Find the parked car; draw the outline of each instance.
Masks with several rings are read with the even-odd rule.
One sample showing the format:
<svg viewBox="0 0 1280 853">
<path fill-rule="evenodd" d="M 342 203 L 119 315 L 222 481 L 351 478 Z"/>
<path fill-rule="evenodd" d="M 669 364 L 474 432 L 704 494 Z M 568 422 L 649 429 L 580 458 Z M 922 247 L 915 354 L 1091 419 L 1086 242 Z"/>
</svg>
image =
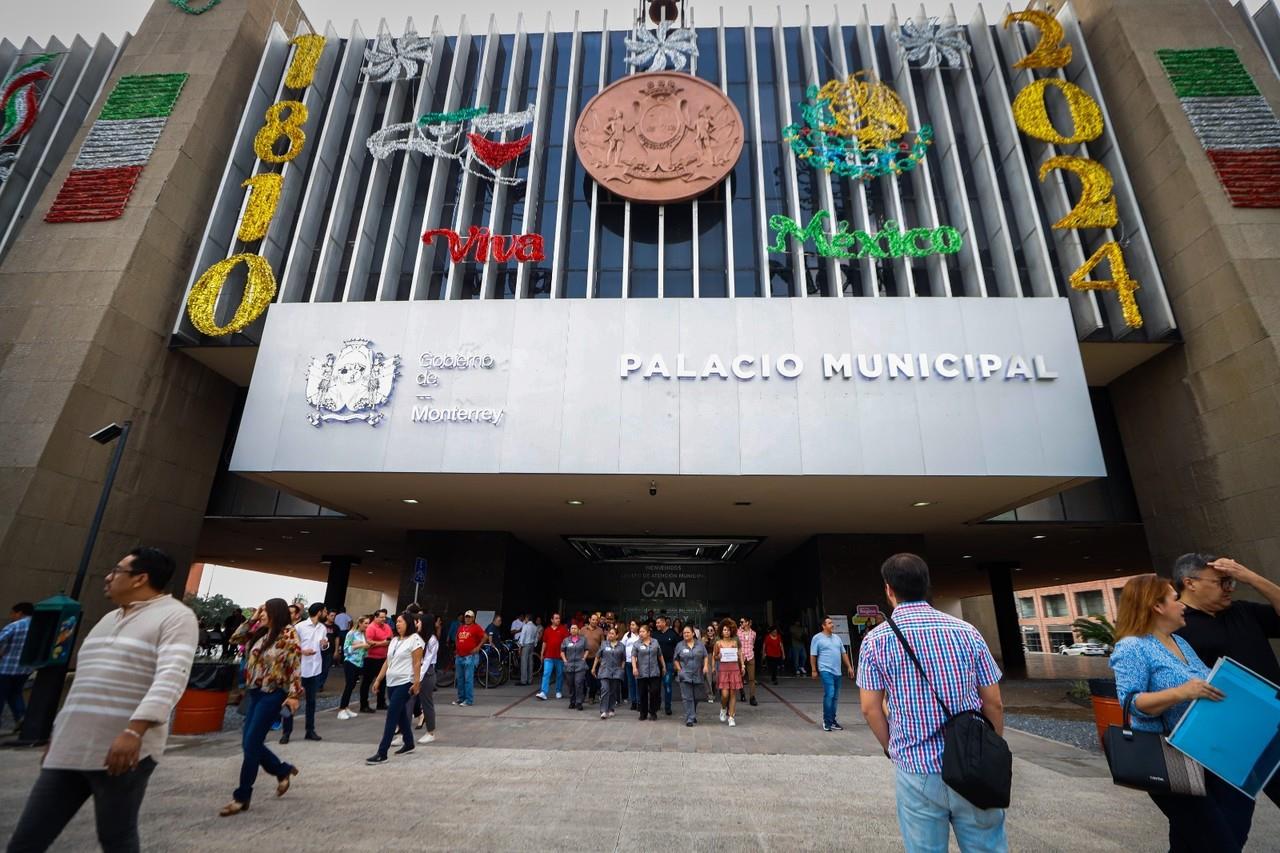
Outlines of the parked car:
<svg viewBox="0 0 1280 853">
<path fill-rule="evenodd" d="M 1063 655 L 1078 656 L 1078 655 L 1093 656 L 1104 656 L 1109 654 L 1111 650 L 1107 645 L 1095 642 L 1085 642 L 1068 645 L 1063 645 L 1058 652 Z"/>
</svg>

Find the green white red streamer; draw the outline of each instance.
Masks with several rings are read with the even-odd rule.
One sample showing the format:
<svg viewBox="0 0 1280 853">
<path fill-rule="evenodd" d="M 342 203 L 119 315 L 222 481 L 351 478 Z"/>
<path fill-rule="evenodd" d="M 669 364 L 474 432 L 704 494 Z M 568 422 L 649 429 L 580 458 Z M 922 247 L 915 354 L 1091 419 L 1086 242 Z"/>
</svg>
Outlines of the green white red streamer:
<svg viewBox="0 0 1280 853">
<path fill-rule="evenodd" d="M 88 222 L 110 220 L 121 216 L 142 169 L 148 161 L 187 78 L 185 73 L 172 74 L 128 75 L 119 80 L 83 143 L 72 169 L 45 218 L 49 222 Z"/>
<path fill-rule="evenodd" d="M 1224 47 L 1182 50 L 1158 50 L 1157 54 L 1189 120 L 1233 206 L 1265 208 L 1280 207 L 1280 121 L 1233 49 Z"/>
</svg>

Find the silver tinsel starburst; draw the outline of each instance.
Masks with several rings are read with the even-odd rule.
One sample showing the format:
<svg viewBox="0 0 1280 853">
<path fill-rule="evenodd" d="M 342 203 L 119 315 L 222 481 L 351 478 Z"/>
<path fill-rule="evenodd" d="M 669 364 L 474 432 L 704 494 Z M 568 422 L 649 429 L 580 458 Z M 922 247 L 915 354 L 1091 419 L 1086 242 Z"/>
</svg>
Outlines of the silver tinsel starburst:
<svg viewBox="0 0 1280 853">
<path fill-rule="evenodd" d="M 626 63 L 637 70 L 652 72 L 665 70 L 669 65 L 676 70 L 683 70 L 690 60 L 698 55 L 695 32 L 690 29 L 674 28 L 674 22 L 664 20 L 655 32 L 639 26 L 623 41 L 627 50 Z"/>
<path fill-rule="evenodd" d="M 411 79 L 420 73 L 420 63 L 423 70 L 430 66 L 432 55 L 431 38 L 420 37 L 414 29 L 408 29 L 401 38 L 393 38 L 388 30 L 381 31 L 371 47 L 366 48 L 364 53 L 365 63 L 363 73 L 371 82 L 390 82 L 401 79 Z"/>
<path fill-rule="evenodd" d="M 905 61 L 920 68 L 929 69 L 941 67 L 960 68 L 966 67 L 964 56 L 972 50 L 959 24 L 941 24 L 935 19 L 908 19 L 904 23 L 896 37 Z"/>
</svg>

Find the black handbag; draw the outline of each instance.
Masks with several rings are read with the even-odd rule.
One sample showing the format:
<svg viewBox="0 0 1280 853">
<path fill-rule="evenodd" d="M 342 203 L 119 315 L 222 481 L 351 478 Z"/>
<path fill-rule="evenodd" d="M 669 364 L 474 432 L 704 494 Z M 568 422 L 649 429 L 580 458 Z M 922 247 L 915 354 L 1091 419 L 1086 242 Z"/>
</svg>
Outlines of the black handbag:
<svg viewBox="0 0 1280 853">
<path fill-rule="evenodd" d="M 1139 691 L 1135 691 L 1128 696 L 1123 705 L 1123 725 L 1109 725 L 1104 738 L 1104 748 L 1114 784 L 1157 794 L 1177 794 L 1191 796 L 1206 796 L 1204 770 L 1200 764 L 1171 746 L 1166 739 L 1167 732 L 1135 731 L 1130 724 L 1130 706 Z"/>
<path fill-rule="evenodd" d="M 942 758 L 944 783 L 979 809 L 1008 808 L 1011 797 L 1012 775 L 1012 755 L 1007 743 L 984 716 L 973 710 L 952 714 L 930 681 L 913 649 L 890 616 L 887 621 L 946 716 L 943 724 L 944 748 Z"/>
</svg>

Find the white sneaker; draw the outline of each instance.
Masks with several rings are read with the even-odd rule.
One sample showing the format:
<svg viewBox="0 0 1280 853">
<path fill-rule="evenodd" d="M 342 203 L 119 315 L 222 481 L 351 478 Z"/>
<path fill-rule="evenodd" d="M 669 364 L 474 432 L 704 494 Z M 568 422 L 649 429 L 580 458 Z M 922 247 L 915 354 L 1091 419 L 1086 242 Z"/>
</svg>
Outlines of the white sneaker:
<svg viewBox="0 0 1280 853">
<path fill-rule="evenodd" d="M 722 708 L 719 714 L 719 718 L 721 722 L 725 722 L 727 718 L 727 711 Z"/>
<path fill-rule="evenodd" d="M 435 738 L 434 734 L 430 733 L 426 733 L 416 741 L 420 744 L 426 744 L 434 742 Z"/>
<path fill-rule="evenodd" d="M 344 709 L 340 709 L 337 714 L 337 720 L 346 720 L 350 719 L 352 715 L 348 710 Z"/>
<path fill-rule="evenodd" d="M 539 700 L 547 700 L 547 695 L 543 692 L 540 691 L 534 695 Z"/>
<path fill-rule="evenodd" d="M 734 717 L 730 716 L 729 718 L 728 716 L 728 726 L 732 727 L 737 726 L 735 722 Z"/>
<path fill-rule="evenodd" d="M 554 695 L 556 699 L 562 699 L 562 693 L 558 692 Z"/>
<path fill-rule="evenodd" d="M 602 712 L 600 715 L 600 719 L 605 719 L 610 715 L 606 712 Z"/>
</svg>

